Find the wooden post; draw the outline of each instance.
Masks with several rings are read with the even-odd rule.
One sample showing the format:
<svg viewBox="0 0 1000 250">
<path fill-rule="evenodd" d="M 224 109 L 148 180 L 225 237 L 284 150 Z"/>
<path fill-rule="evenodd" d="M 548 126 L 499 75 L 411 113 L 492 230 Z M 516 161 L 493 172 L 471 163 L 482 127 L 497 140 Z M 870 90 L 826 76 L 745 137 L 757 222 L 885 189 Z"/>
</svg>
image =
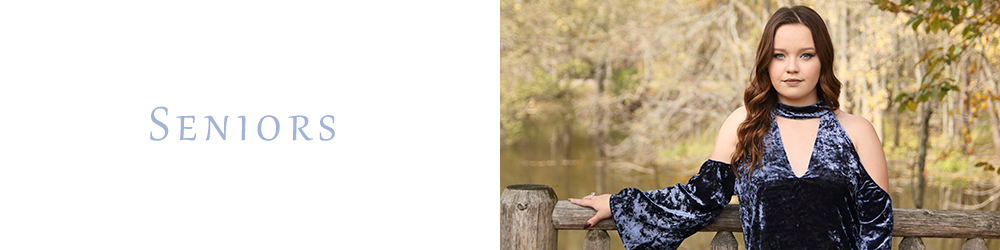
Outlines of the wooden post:
<svg viewBox="0 0 1000 250">
<path fill-rule="evenodd" d="M 987 250 L 986 241 L 982 238 L 970 238 L 963 244 L 962 249 L 963 250 Z"/>
<path fill-rule="evenodd" d="M 610 237 L 606 230 L 588 230 L 587 235 L 583 244 L 583 250 L 610 250 Z"/>
<path fill-rule="evenodd" d="M 549 185 L 520 184 L 507 186 L 501 196 L 501 249 L 506 250 L 536 249 L 545 250 L 555 250 L 557 245 L 557 232 L 552 222 L 552 215 L 557 199 L 555 192 Z"/>
<path fill-rule="evenodd" d="M 729 231 L 718 231 L 713 238 L 710 244 L 710 250 L 738 250 L 738 243 L 733 233 Z"/>
<path fill-rule="evenodd" d="M 900 242 L 899 247 L 900 250 L 925 250 L 926 248 L 923 243 L 920 237 L 904 237 L 902 241 Z"/>
</svg>

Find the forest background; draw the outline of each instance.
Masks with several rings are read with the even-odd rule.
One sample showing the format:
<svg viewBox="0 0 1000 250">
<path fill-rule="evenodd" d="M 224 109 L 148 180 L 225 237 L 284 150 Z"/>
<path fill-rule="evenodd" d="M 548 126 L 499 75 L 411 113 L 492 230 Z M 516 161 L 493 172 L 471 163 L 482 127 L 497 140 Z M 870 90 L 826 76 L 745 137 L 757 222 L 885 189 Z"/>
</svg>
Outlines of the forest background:
<svg viewBox="0 0 1000 250">
<path fill-rule="evenodd" d="M 872 121 L 882 141 L 887 157 L 895 208 L 914 208 L 998 210 L 1000 188 L 1000 130 L 1000 79 L 1000 2 L 971 0 L 951 1 L 785 1 L 753 0 L 713 1 L 675 0 L 626 0 L 604 1 L 570 0 L 500 0 L 500 85 L 501 190 L 508 184 L 536 183 L 553 186 L 560 199 L 615 192 L 628 186 L 650 191 L 686 181 L 710 155 L 718 128 L 731 111 L 743 105 L 742 94 L 750 78 L 756 47 L 766 20 L 780 6 L 805 5 L 817 10 L 827 23 L 836 50 L 835 71 L 842 84 L 841 109 Z M 560 231 L 559 249 L 580 249 L 585 231 Z M 681 249 L 705 249 L 712 234 L 700 233 L 686 240 Z M 934 249 L 959 249 L 962 239 L 924 239 Z M 620 241 L 613 232 L 612 249 L 622 249 Z M 1000 240 L 989 240 L 990 249 L 1000 249 Z"/>
</svg>

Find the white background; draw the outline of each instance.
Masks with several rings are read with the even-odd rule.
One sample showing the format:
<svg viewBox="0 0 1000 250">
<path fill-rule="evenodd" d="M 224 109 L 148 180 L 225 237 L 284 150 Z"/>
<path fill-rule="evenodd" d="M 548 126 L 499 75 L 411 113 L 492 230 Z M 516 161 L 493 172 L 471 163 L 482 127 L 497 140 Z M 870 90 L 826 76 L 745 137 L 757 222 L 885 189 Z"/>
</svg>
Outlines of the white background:
<svg viewBox="0 0 1000 250">
<path fill-rule="evenodd" d="M 373 1 L 55 1 L 22 2 L 0 4 L 0 249 L 293 249 L 494 248 L 498 246 L 498 96 L 497 25 L 499 16 L 494 6 L 473 2 Z M 257 134 L 257 121 L 264 115 L 277 116 L 281 129 L 275 141 L 262 141 Z M 313 140 L 292 140 L 292 115 L 306 115 L 310 122 L 304 130 Z M 208 114 L 221 124 L 228 115 L 227 140 L 222 140 L 213 128 L 211 140 L 205 141 Z M 319 141 L 320 117 L 335 115 L 333 141 Z M 161 137 L 164 131 L 149 118 L 158 105 L 170 109 L 155 115 L 170 128 L 166 140 L 153 142 L 149 136 Z M 196 136 L 196 141 L 180 141 L 180 120 L 175 116 L 196 116 L 184 137 Z M 240 116 L 246 116 L 246 141 L 240 141 Z M 265 119 L 264 134 L 270 136 L 275 128 Z"/>
</svg>

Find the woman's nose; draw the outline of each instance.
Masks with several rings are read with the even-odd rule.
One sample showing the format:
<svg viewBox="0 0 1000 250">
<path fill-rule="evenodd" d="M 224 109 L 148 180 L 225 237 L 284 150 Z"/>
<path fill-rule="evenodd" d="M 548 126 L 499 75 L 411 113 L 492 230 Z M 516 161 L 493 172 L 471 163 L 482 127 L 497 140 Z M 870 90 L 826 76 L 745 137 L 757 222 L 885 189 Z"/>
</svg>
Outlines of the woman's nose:
<svg viewBox="0 0 1000 250">
<path fill-rule="evenodd" d="M 788 64 L 786 66 L 786 72 L 789 73 L 798 73 L 799 69 L 797 65 L 797 64 L 796 60 L 792 59 L 794 60 L 788 60 Z"/>
</svg>

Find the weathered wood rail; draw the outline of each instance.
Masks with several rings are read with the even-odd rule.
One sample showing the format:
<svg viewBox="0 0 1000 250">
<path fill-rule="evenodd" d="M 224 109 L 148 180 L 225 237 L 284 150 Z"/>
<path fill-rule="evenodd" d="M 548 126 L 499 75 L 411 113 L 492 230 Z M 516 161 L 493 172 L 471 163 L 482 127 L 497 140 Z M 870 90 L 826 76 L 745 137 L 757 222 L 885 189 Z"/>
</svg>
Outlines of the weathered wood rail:
<svg viewBox="0 0 1000 250">
<path fill-rule="evenodd" d="M 507 186 L 501 196 L 501 249 L 556 249 L 557 239 L 557 230 L 583 230 L 584 223 L 596 213 L 592 208 L 578 206 L 567 201 L 560 201 L 551 187 L 544 185 L 520 184 Z M 894 209 L 894 224 L 893 237 L 904 237 L 897 248 L 904 250 L 917 249 L 926 249 L 920 237 L 955 238 L 967 238 L 962 250 L 972 250 L 987 249 L 985 239 L 1000 239 L 1000 212 L 993 211 L 943 210 L 919 209 Z M 726 206 L 714 223 L 705 227 L 701 231 L 717 232 L 711 243 L 711 250 L 729 249 L 737 250 L 738 244 L 732 232 L 742 232 L 737 206 Z M 585 249 L 610 249 L 610 238 L 606 230 L 617 230 L 612 220 L 606 219 L 590 227 L 583 245 Z"/>
</svg>

